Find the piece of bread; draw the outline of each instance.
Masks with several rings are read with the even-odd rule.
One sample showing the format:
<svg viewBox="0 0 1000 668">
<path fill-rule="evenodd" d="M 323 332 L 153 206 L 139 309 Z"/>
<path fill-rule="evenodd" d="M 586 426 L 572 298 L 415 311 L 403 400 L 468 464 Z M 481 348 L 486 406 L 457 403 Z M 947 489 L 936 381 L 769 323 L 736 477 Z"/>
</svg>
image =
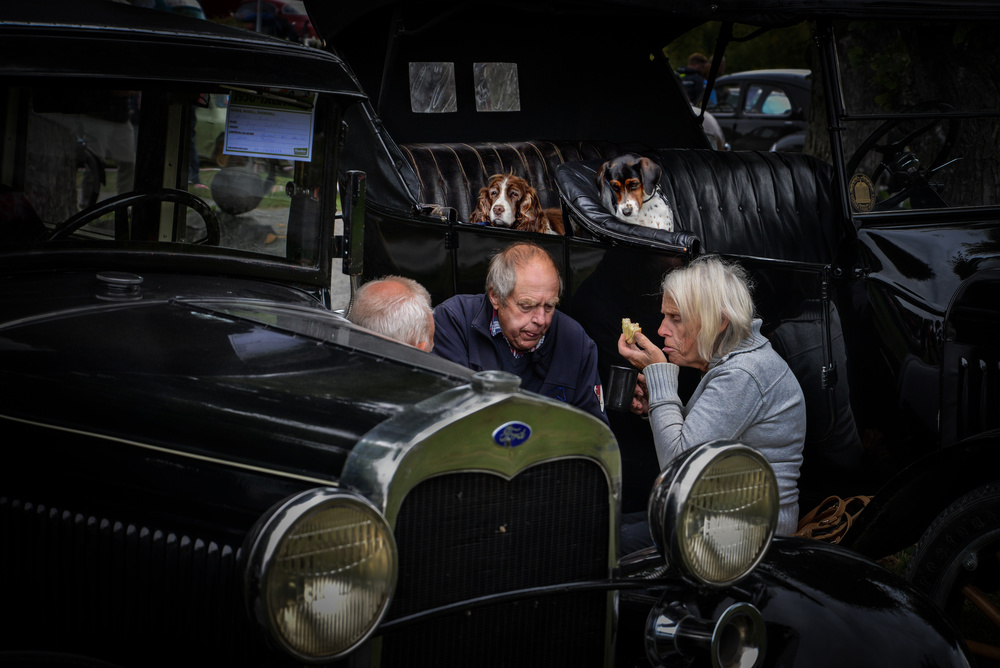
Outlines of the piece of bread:
<svg viewBox="0 0 1000 668">
<path fill-rule="evenodd" d="M 627 343 L 632 344 L 635 342 L 635 334 L 642 331 L 638 323 L 632 323 L 629 318 L 622 318 L 622 331 L 626 338 Z"/>
</svg>

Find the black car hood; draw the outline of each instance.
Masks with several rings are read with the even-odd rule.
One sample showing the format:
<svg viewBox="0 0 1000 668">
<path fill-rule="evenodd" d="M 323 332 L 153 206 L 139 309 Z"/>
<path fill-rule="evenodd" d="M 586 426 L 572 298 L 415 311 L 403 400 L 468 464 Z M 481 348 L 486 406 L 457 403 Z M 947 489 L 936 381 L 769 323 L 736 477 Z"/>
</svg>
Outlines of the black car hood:
<svg viewBox="0 0 1000 668">
<path fill-rule="evenodd" d="M 8 295 L 11 307 L 0 327 L 0 381 L 11 393 L 0 412 L 15 419 L 297 474 L 337 476 L 352 445 L 375 425 L 425 398 L 469 381 L 470 371 L 410 347 L 374 335 L 281 286 L 146 276 L 141 296 L 114 300 L 97 290 L 91 298 L 82 297 L 85 279 L 46 279 L 49 295 L 56 280 L 63 282 L 62 303 L 47 311 Z M 7 280 L 6 288 L 30 295 L 30 281 Z M 199 297 L 184 296 L 196 284 Z"/>
</svg>

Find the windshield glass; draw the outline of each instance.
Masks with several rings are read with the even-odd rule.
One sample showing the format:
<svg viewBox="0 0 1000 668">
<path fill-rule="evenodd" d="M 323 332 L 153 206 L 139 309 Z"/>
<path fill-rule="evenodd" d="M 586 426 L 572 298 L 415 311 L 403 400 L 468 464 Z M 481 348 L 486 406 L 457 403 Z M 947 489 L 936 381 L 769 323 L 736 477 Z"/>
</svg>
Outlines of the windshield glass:
<svg viewBox="0 0 1000 668">
<path fill-rule="evenodd" d="M 1000 144 L 997 140 L 998 122 L 996 76 L 998 61 L 993 28 L 974 24 L 857 22 L 838 30 L 838 53 L 846 108 L 844 144 L 850 202 L 856 212 L 905 210 L 998 205 L 997 165 L 1000 160 Z"/>
<path fill-rule="evenodd" d="M 5 157 L 3 224 L 19 241 L 67 245 L 77 243 L 143 243 L 204 244 L 281 259 L 301 266 L 319 262 L 321 202 L 329 188 L 322 177 L 323 159 L 321 132 L 324 104 L 315 94 L 288 90 L 245 90 L 238 87 L 195 85 L 118 85 L 90 80 L 86 86 L 54 82 L 49 86 L 7 88 L 7 108 L 21 110 L 8 118 Z"/>
</svg>

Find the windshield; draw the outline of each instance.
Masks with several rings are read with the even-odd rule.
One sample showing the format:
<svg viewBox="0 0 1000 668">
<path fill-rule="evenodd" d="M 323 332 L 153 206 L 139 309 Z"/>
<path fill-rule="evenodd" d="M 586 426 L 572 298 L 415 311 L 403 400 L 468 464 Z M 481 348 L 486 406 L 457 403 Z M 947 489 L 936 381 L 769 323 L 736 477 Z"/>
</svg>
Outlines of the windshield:
<svg viewBox="0 0 1000 668">
<path fill-rule="evenodd" d="M 267 257 L 301 266 L 315 266 L 320 260 L 322 201 L 335 196 L 335 187 L 323 180 L 323 117 L 334 109 L 313 93 L 290 90 L 247 90 L 237 86 L 131 84 L 87 80 L 86 85 L 53 79 L 51 84 L 7 88 L 6 108 L 21 110 L 9 116 L 4 164 L 2 223 L 14 232 L 5 240 L 52 245 L 169 243 L 182 246 L 208 245 Z"/>
<path fill-rule="evenodd" d="M 995 35 L 991 27 L 973 24 L 857 22 L 838 31 L 838 55 L 844 93 L 844 146 L 850 203 L 857 212 L 988 206 L 998 205 L 996 165 L 1000 162 L 1000 142 L 996 141 L 998 127 Z"/>
</svg>

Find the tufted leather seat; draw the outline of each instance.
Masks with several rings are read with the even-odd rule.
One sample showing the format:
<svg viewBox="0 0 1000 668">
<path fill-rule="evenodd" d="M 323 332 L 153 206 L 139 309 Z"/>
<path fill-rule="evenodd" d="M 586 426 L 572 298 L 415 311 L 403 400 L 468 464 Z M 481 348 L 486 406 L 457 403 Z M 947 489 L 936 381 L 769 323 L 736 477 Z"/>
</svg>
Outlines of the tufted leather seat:
<svg viewBox="0 0 1000 668">
<path fill-rule="evenodd" d="M 498 143 L 489 142 L 469 143 L 405 144 L 400 146 L 417 174 L 420 187 L 419 204 L 453 209 L 457 214 L 457 221 L 468 222 L 481 189 L 493 175 L 511 172 L 528 180 L 536 189 L 543 208 L 555 208 L 561 206 L 555 180 L 556 167 L 566 162 L 596 159 L 600 161 L 631 151 L 647 154 L 650 148 L 634 145 L 628 146 L 602 141 L 537 141 Z"/>
<path fill-rule="evenodd" d="M 832 167 L 808 155 L 749 151 L 726 152 L 703 149 L 661 149 L 599 141 L 534 141 L 525 142 L 405 144 L 400 146 L 419 179 L 419 203 L 423 205 L 454 210 L 457 221 L 468 222 L 479 192 L 493 174 L 512 172 L 525 178 L 536 188 L 543 208 L 559 207 L 562 199 L 569 212 L 587 231 L 599 237 L 631 241 L 641 240 L 694 253 L 705 251 L 821 263 L 831 262 L 842 233 L 834 213 L 832 198 Z M 679 229 L 672 233 L 635 227 L 616 220 L 600 201 L 595 177 L 603 161 L 629 151 L 655 158 L 663 167 L 660 185 L 674 208 Z"/>
<path fill-rule="evenodd" d="M 651 239 L 688 247 L 696 251 L 700 239 L 701 250 L 825 264 L 831 262 L 842 234 L 832 203 L 833 170 L 830 166 L 808 155 L 743 151 L 733 152 L 687 149 L 663 149 L 652 155 L 664 167 L 659 185 L 676 211 L 675 224 L 680 231 L 672 233 L 640 231 Z M 602 159 L 563 164 L 557 170 L 557 183 L 569 211 L 595 234 L 613 238 L 638 234 L 632 227 L 617 221 L 601 202 L 596 180 Z"/>
</svg>

